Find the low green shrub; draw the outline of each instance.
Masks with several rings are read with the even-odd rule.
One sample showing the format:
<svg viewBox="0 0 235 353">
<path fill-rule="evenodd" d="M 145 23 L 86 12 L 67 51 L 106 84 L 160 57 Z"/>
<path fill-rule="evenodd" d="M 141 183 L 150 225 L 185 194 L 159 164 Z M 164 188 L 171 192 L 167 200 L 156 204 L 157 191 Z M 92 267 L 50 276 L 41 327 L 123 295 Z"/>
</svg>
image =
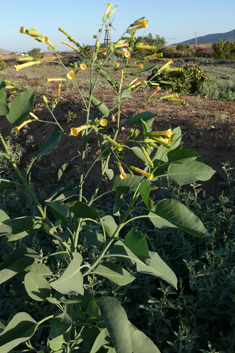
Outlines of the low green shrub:
<svg viewBox="0 0 235 353">
<path fill-rule="evenodd" d="M 6 69 L 7 67 L 7 65 L 4 60 L 0 59 L 0 71 L 2 71 Z"/>
<path fill-rule="evenodd" d="M 179 93 L 186 94 L 196 94 L 204 82 L 210 81 L 210 78 L 205 74 L 205 70 L 202 69 L 197 62 L 193 62 L 195 63 L 187 64 L 180 70 L 166 70 L 159 73 L 161 74 L 157 74 L 158 69 L 153 69 L 151 74 L 148 78 L 151 82 L 155 82 L 160 84 L 161 88 L 166 89 L 172 90 Z M 169 83 L 170 80 L 170 85 Z"/>
<path fill-rule="evenodd" d="M 235 100 L 235 81 L 231 79 L 227 80 L 219 79 L 213 79 L 212 81 L 208 82 L 204 82 L 202 86 L 199 88 L 198 93 L 203 96 L 205 96 L 208 98 L 213 98 L 221 100 L 225 100 L 229 99 L 231 100 Z"/>
</svg>

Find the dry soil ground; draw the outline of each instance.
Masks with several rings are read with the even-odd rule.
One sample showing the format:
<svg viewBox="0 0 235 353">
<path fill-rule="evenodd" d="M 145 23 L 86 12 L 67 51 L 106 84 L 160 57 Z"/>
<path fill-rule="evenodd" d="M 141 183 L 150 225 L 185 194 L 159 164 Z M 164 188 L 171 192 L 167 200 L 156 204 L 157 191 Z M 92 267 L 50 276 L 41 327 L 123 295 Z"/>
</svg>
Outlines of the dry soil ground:
<svg viewBox="0 0 235 353">
<path fill-rule="evenodd" d="M 183 105 L 173 102 L 160 101 L 156 99 L 167 92 L 161 91 L 155 95 L 153 99 L 146 101 L 149 92 L 148 88 L 135 93 L 133 99 L 126 101 L 121 110 L 121 119 L 129 119 L 134 115 L 144 111 L 159 112 L 153 125 L 154 129 L 159 130 L 180 126 L 184 134 L 181 147 L 194 150 L 202 155 L 198 160 L 211 166 L 216 172 L 210 181 L 202 183 L 202 187 L 210 193 L 217 196 L 229 190 L 224 186 L 225 176 L 221 163 L 227 163 L 231 167 L 235 167 L 235 101 L 220 101 L 199 96 L 180 96 L 187 104 Z M 55 116 L 65 130 L 69 132 L 71 127 L 82 125 L 85 121 L 84 107 L 75 89 L 62 86 L 61 99 L 54 111 Z M 47 97 L 51 102 L 56 95 L 57 87 L 57 82 L 47 84 L 41 80 L 28 77 L 24 70 L 21 70 L 16 80 L 27 87 L 37 88 L 34 113 L 43 120 L 52 121 L 49 113 L 42 103 L 42 96 L 50 84 Z M 34 137 L 32 144 L 26 144 L 25 135 L 21 134 L 14 141 L 23 145 L 26 150 L 24 159 L 25 163 L 37 154 L 38 147 L 44 140 L 49 133 L 58 128 L 51 124 L 36 123 L 30 124 L 29 134 Z M 62 164 L 74 155 L 74 151 L 64 136 L 62 142 L 52 154 L 44 157 L 43 162 L 48 168 L 53 164 Z M 97 99 L 101 100 L 110 108 L 113 104 L 113 94 L 109 87 L 101 80 L 95 95 Z M 4 136 L 9 136 L 11 126 L 5 118 L 0 119 L 0 128 Z M 91 134 L 89 138 L 88 158 L 95 155 L 97 149 L 95 140 Z M 82 150 L 82 137 L 72 137 L 79 150 Z M 80 89 L 85 91 L 88 87 L 88 82 L 84 80 L 78 83 Z M 113 110 L 109 116 L 110 121 L 115 125 L 117 111 Z M 129 128 L 125 125 L 120 134 L 120 140 L 128 132 Z M 73 121 L 67 118 L 69 111 L 77 115 Z M 112 130 L 109 126 L 103 130 L 112 136 Z M 6 80 L 15 80 L 7 73 L 3 75 Z M 134 158 L 126 152 L 127 162 Z M 97 116 L 97 112 L 93 109 L 91 117 Z"/>
</svg>

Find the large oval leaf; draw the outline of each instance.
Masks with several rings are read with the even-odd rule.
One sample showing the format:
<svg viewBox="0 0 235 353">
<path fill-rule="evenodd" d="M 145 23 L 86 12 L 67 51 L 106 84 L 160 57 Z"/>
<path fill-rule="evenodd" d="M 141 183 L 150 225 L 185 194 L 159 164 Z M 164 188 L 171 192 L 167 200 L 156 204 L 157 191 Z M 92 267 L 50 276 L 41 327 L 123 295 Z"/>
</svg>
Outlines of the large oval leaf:
<svg viewBox="0 0 235 353">
<path fill-rule="evenodd" d="M 66 294 L 79 294 L 83 295 L 84 294 L 83 281 L 83 277 L 80 271 L 80 267 L 82 260 L 82 256 L 78 253 L 73 253 L 73 259 L 63 274 L 59 279 L 55 281 L 50 283 L 51 287 L 58 291 L 59 293 Z"/>
<path fill-rule="evenodd" d="M 62 131 L 55 131 L 49 135 L 44 141 L 39 148 L 39 151 L 37 157 L 38 158 L 44 155 L 46 155 L 52 152 L 57 146 L 63 133 Z"/>
<path fill-rule="evenodd" d="M 130 326 L 127 316 L 125 311 L 119 302 L 115 298 L 111 297 L 105 297 L 97 302 L 98 306 L 100 307 L 102 316 L 111 338 L 117 353 L 132 353 L 132 346 Z"/>
<path fill-rule="evenodd" d="M 133 116 L 129 121 L 130 122 L 136 124 L 142 124 L 142 120 L 148 122 L 149 120 L 149 123 L 150 127 L 152 123 L 155 118 L 158 114 L 159 113 L 153 113 L 149 111 L 144 111 L 146 112 L 143 112 Z"/>
<path fill-rule="evenodd" d="M 168 167 L 167 174 L 170 178 L 172 182 L 177 184 L 181 186 L 182 185 L 190 184 L 191 183 L 199 180 L 202 181 L 206 181 L 210 179 L 215 172 L 212 168 L 203 163 L 195 161 L 185 164 L 177 164 L 173 163 Z"/>
<path fill-rule="evenodd" d="M 110 280 L 116 284 L 120 286 L 123 286 L 128 284 L 135 280 L 135 277 L 133 276 L 119 265 L 114 263 L 108 262 L 104 262 L 98 266 L 93 272 L 94 273 L 102 276 Z"/>
<path fill-rule="evenodd" d="M 23 92 L 12 99 L 12 101 L 8 104 L 9 110 L 9 114 L 7 114 L 7 118 L 13 125 L 14 126 L 18 126 L 23 123 L 33 108 L 35 93 L 36 93 L 36 89 L 32 89 Z"/>
<path fill-rule="evenodd" d="M 29 296 L 33 299 L 37 301 L 42 301 L 46 300 L 47 297 L 50 297 L 51 289 L 50 285 L 44 277 L 34 272 L 30 272 L 25 275 L 24 282 L 25 288 Z"/>
<path fill-rule="evenodd" d="M 166 227 L 176 227 L 185 232 L 194 236 L 201 238 L 209 234 L 200 219 L 184 205 L 177 201 L 172 199 L 164 199 L 157 203 L 154 212 L 149 212 L 149 217 L 152 222 L 155 226 L 159 228 Z"/>
<path fill-rule="evenodd" d="M 171 269 L 160 257 L 157 253 L 153 252 L 149 252 L 151 258 L 149 266 L 140 261 L 136 262 L 137 267 L 137 271 L 140 272 L 152 275 L 156 277 L 160 278 L 164 280 L 173 286 L 177 289 L 177 278 L 175 274 Z"/>
<path fill-rule="evenodd" d="M 19 344 L 28 340 L 34 333 L 37 326 L 37 324 L 35 320 L 28 314 L 24 312 L 20 312 L 15 315 L 6 327 L 4 331 L 1 333 L 0 338 L 0 352 L 2 353 L 6 353 L 10 352 L 13 348 L 18 346 Z"/>
</svg>

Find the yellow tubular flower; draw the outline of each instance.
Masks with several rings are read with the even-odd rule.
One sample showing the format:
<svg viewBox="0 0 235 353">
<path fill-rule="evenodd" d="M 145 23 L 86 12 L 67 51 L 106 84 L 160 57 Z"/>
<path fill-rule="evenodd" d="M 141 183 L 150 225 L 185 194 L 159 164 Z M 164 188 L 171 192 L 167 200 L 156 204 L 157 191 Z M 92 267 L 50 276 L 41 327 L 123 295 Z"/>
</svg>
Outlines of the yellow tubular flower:
<svg viewBox="0 0 235 353">
<path fill-rule="evenodd" d="M 122 146 L 112 139 L 106 135 L 103 135 L 103 138 L 108 141 L 115 147 L 116 147 L 118 151 L 122 151 L 123 150 L 123 146 Z"/>
<path fill-rule="evenodd" d="M 162 144 L 164 147 L 170 147 L 171 139 L 172 138 L 164 138 L 166 139 L 160 138 L 162 137 L 157 138 L 154 136 L 152 136 L 153 142 Z"/>
<path fill-rule="evenodd" d="M 143 69 L 144 67 L 144 65 L 142 64 L 138 65 L 126 65 L 126 68 L 136 68 Z"/>
<path fill-rule="evenodd" d="M 58 28 L 59 32 L 60 31 L 67 36 L 68 39 L 72 42 L 76 44 L 78 42 L 76 41 L 66 32 L 61 28 Z"/>
<path fill-rule="evenodd" d="M 26 120 L 28 121 L 24 121 L 21 125 L 15 127 L 15 129 L 18 133 L 22 127 L 29 123 L 33 121 L 34 120 Z"/>
<path fill-rule="evenodd" d="M 171 64 L 173 63 L 173 61 L 171 58 L 168 62 L 161 67 L 159 68 L 158 73 L 165 69 L 166 68 Z"/>
<path fill-rule="evenodd" d="M 163 135 L 169 137 L 173 136 L 172 135 L 172 130 L 170 129 L 163 131 L 154 131 L 150 133 L 146 134 L 149 136 L 156 136 Z"/>
<path fill-rule="evenodd" d="M 115 12 L 118 7 L 117 4 L 114 9 L 108 14 L 107 18 L 110 18 L 114 12 Z"/>
<path fill-rule="evenodd" d="M 83 63 L 82 64 L 81 63 L 79 67 L 76 71 L 76 73 L 77 73 L 82 70 L 86 70 L 87 69 L 87 65 Z"/>
<path fill-rule="evenodd" d="M 100 125 L 103 127 L 107 126 L 108 122 L 106 119 L 102 119 L 98 122 L 99 124 Z"/>
<path fill-rule="evenodd" d="M 89 127 L 91 125 L 83 125 L 77 128 L 71 128 L 70 133 L 71 135 L 76 136 L 83 130 Z"/>
<path fill-rule="evenodd" d="M 108 2 L 107 8 L 103 17 L 103 21 L 107 20 L 106 19 L 106 17 L 108 13 L 112 7 L 113 5 L 109 3 Z"/>
<path fill-rule="evenodd" d="M 43 43 L 44 41 L 45 43 L 53 48 L 55 48 L 55 45 L 50 41 L 48 37 L 45 36 L 41 38 Z"/>
<path fill-rule="evenodd" d="M 21 28 L 20 26 L 20 31 L 18 32 L 26 34 L 26 29 L 22 26 Z"/>
<path fill-rule="evenodd" d="M 25 33 L 33 37 L 38 37 L 36 36 L 42 37 L 42 34 L 37 31 L 38 30 L 33 29 L 29 30 L 27 29 L 26 28 Z"/>
<path fill-rule="evenodd" d="M 142 145 L 141 148 L 141 149 L 145 156 L 147 160 L 150 167 L 153 168 L 153 166 L 154 166 L 152 161 L 151 160 L 151 159 L 146 150 Z"/>
<path fill-rule="evenodd" d="M 148 26 L 148 21 L 147 19 L 143 19 L 145 20 L 135 22 L 136 27 L 130 29 L 134 31 L 142 28 L 147 28 Z"/>
<path fill-rule="evenodd" d="M 67 79 L 63 78 L 46 78 L 46 80 L 47 84 L 48 82 L 57 81 L 67 81 Z"/>
<path fill-rule="evenodd" d="M 118 164 L 120 175 L 120 179 L 123 179 L 121 180 L 126 179 L 126 173 L 125 173 L 123 168 L 121 164 L 121 163 Z"/>
<path fill-rule="evenodd" d="M 129 43 L 117 43 L 115 46 L 115 48 L 122 47 L 129 47 Z"/>
<path fill-rule="evenodd" d="M 29 62 L 19 65 L 14 65 L 15 70 L 18 71 L 24 68 L 34 65 L 40 64 L 42 62 L 40 61 L 35 61 L 33 62 Z"/>
<path fill-rule="evenodd" d="M 164 99 L 173 98 L 178 98 L 178 94 L 176 93 L 172 94 L 159 97 L 160 100 Z"/>
<path fill-rule="evenodd" d="M 107 51 L 104 49 L 101 51 L 102 55 L 107 55 Z"/>
<path fill-rule="evenodd" d="M 154 94 L 160 90 L 161 90 L 161 87 L 159 86 L 157 86 L 154 90 L 146 99 L 147 100 L 149 100 Z"/>
<path fill-rule="evenodd" d="M 137 45 L 133 48 L 136 49 L 144 49 L 153 50 L 157 50 L 156 46 L 145 45 L 141 45 L 135 44 Z"/>
<path fill-rule="evenodd" d="M 70 80 L 74 79 L 75 75 L 72 71 L 67 74 L 67 78 Z"/>
<path fill-rule="evenodd" d="M 39 120 L 39 119 L 34 113 L 30 112 L 29 115 L 33 117 L 35 120 Z"/>
<path fill-rule="evenodd" d="M 79 53 L 81 51 L 79 49 L 69 43 L 68 43 L 63 40 L 61 40 L 61 43 L 66 45 L 70 47 L 74 50 Z"/>
<path fill-rule="evenodd" d="M 139 86 L 144 85 L 148 84 L 146 83 L 148 82 L 144 80 L 144 81 L 137 82 L 137 83 L 133 85 L 128 87 L 128 89 L 132 89 Z"/>
<path fill-rule="evenodd" d="M 58 87 L 57 90 L 57 96 L 59 99 L 60 96 L 61 84 L 59 83 L 57 87 Z"/>
<path fill-rule="evenodd" d="M 143 170 L 136 167 L 131 166 L 130 169 L 135 171 L 145 176 L 149 179 L 152 180 L 154 176 L 152 173 L 149 173 Z"/>
<path fill-rule="evenodd" d="M 131 55 L 129 51 L 114 51 L 115 54 L 121 55 L 127 58 L 129 58 Z"/>
</svg>

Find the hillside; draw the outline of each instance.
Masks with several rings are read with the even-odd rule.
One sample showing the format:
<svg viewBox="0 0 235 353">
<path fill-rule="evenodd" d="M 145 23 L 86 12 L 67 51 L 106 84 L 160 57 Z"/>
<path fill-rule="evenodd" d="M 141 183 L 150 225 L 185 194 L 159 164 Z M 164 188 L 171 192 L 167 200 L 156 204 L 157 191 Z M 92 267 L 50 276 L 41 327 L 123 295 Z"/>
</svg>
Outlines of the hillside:
<svg viewBox="0 0 235 353">
<path fill-rule="evenodd" d="M 5 54 L 3 53 L 8 54 L 12 53 L 12 51 L 6 50 L 0 48 L 0 55 Z"/>
<path fill-rule="evenodd" d="M 231 31 L 225 33 L 207 34 L 209 35 L 201 36 L 197 37 L 197 44 L 201 44 L 218 42 L 219 39 L 222 39 L 223 41 L 230 40 L 235 40 L 235 29 Z M 187 44 L 195 43 L 195 36 L 194 38 L 181 42 L 180 43 L 189 43 Z M 180 44 L 179 43 L 175 43 L 178 44 Z"/>
</svg>

